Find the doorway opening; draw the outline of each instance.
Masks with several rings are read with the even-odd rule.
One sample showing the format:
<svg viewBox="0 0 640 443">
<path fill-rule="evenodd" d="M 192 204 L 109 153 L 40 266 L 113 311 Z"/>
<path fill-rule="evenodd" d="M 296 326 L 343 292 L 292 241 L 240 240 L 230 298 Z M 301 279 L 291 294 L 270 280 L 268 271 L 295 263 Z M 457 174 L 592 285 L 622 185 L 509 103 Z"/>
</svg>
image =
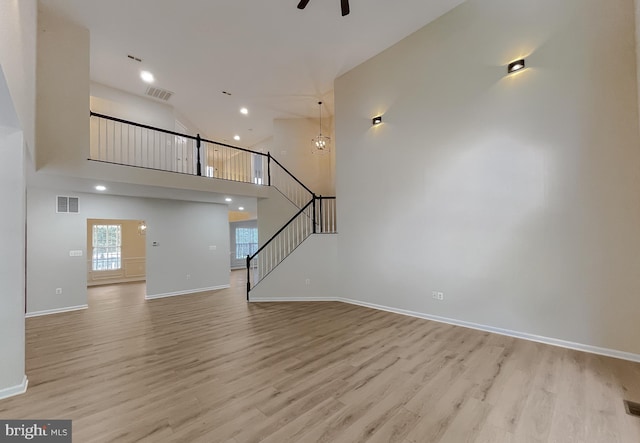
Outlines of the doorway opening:
<svg viewBox="0 0 640 443">
<path fill-rule="evenodd" d="M 232 270 L 241 269 L 246 268 L 246 257 L 255 253 L 258 248 L 258 233 L 257 220 L 245 220 L 247 221 L 230 222 L 230 244 L 231 248 L 230 255 L 230 266 Z"/>
<path fill-rule="evenodd" d="M 98 219 L 87 219 L 87 286 L 107 285 L 136 282 L 146 282 L 146 223 L 142 220 Z"/>
</svg>

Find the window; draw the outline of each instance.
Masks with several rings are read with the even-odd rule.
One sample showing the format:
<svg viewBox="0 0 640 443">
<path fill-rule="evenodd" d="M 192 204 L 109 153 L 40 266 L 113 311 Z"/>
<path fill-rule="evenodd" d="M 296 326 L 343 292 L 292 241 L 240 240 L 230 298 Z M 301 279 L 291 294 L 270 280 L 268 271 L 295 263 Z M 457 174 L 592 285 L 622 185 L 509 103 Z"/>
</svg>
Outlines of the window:
<svg viewBox="0 0 640 443">
<path fill-rule="evenodd" d="M 116 270 L 121 269 L 121 244 L 122 230 L 121 225 L 93 225 L 92 244 L 93 248 L 92 255 L 92 271 Z"/>
<path fill-rule="evenodd" d="M 238 227 L 236 230 L 236 259 L 246 258 L 247 255 L 253 255 L 257 251 L 258 247 L 258 228 L 242 228 Z"/>
</svg>

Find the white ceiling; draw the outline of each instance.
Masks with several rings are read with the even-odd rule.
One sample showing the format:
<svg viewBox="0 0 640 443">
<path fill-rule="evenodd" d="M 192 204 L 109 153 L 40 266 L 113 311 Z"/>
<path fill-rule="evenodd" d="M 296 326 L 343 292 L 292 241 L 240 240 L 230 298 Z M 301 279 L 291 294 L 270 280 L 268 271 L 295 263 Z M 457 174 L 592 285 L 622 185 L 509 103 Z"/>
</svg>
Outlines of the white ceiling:
<svg viewBox="0 0 640 443">
<path fill-rule="evenodd" d="M 139 78 L 140 69 L 150 70 L 156 77 L 154 86 L 175 92 L 169 103 L 211 138 L 220 141 L 231 140 L 234 134 L 241 135 L 240 145 L 250 147 L 271 137 L 274 118 L 317 117 L 319 100 L 324 101 L 323 115 L 333 114 L 333 85 L 334 79 L 415 31 L 459 4 L 464 0 L 351 0 L 351 15 L 340 17 L 340 0 L 311 0 L 305 10 L 297 10 L 297 0 L 42 0 L 43 7 L 54 10 L 89 29 L 91 37 L 91 80 L 143 96 L 147 86 Z M 240 106 L 246 106 L 250 112 L 246 117 L 239 113 Z M 141 63 L 128 59 L 127 54 L 142 58 Z"/>
</svg>

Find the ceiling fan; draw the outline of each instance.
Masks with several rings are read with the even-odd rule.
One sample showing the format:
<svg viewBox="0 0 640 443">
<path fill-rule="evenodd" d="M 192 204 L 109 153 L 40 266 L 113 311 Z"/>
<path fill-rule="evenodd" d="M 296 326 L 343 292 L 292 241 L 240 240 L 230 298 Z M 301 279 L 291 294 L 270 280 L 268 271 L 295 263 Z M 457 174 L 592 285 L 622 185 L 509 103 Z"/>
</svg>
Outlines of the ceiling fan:
<svg viewBox="0 0 640 443">
<path fill-rule="evenodd" d="M 341 6 L 342 16 L 346 16 L 350 13 L 349 0 L 341 0 Z M 300 0 L 299 4 L 297 5 L 298 9 L 305 9 L 305 8 L 309 2 L 309 0 Z"/>
</svg>

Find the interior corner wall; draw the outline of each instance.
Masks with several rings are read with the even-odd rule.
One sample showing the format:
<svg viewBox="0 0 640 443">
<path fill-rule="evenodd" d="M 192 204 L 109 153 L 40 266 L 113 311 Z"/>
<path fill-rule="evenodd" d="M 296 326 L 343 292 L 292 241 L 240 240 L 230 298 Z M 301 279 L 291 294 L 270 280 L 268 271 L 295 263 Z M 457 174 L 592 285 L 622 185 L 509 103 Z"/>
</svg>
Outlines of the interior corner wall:
<svg viewBox="0 0 640 443">
<path fill-rule="evenodd" d="M 61 190 L 28 187 L 27 205 L 27 310 L 28 314 L 47 313 L 87 305 L 87 252 L 86 224 L 88 218 L 131 219 L 144 219 L 147 224 L 146 242 L 147 286 L 147 297 L 171 295 L 227 287 L 229 283 L 229 231 L 226 205 L 207 203 L 77 193 Z M 55 203 L 57 195 L 80 197 L 80 214 L 57 214 Z M 83 250 L 82 257 L 70 256 L 71 250 Z M 62 288 L 62 294 L 56 295 L 56 288 Z"/>
<path fill-rule="evenodd" d="M 90 82 L 89 31 L 50 10 L 40 3 L 38 9 L 37 65 L 36 136 L 37 144 L 36 161 L 36 170 L 73 171 L 89 158 L 89 106 Z"/>
<path fill-rule="evenodd" d="M 319 119 L 312 119 L 298 118 L 296 119 L 274 119 L 274 128 L 273 147 L 270 153 L 294 175 L 312 191 L 317 195 L 330 196 L 335 196 L 335 154 L 336 150 L 333 135 L 333 118 L 323 118 L 323 134 L 332 136 L 331 153 L 323 155 L 312 154 L 312 138 L 319 134 Z"/>
<path fill-rule="evenodd" d="M 37 11 L 37 0 L 0 0 L 0 61 L 12 99 L 31 158 L 34 158 L 35 139 L 36 57 Z"/>
<path fill-rule="evenodd" d="M 640 157 L 635 63 L 620 62 L 635 59 L 634 0 L 538 0 L 470 0 L 335 81 L 337 153 L 339 296 L 416 313 L 640 355 L 640 197 Z M 507 63 L 526 56 L 527 70 L 506 76 Z M 382 112 L 384 124 L 372 128 L 371 118 Z M 432 299 L 432 291 L 444 292 L 444 301 Z"/>
<path fill-rule="evenodd" d="M 0 361 L 0 398 L 22 393 L 26 389 L 25 366 L 25 338 L 24 299 L 25 289 L 24 280 L 25 270 L 24 249 L 25 227 L 25 142 L 21 131 L 16 130 L 8 134 L 0 120 L 0 153 L 2 157 L 0 164 L 0 200 L 5 209 L 0 220 L 0 233 L 2 244 L 0 251 L 0 347 L 2 354 Z M 0 88 L 4 87 L 4 78 L 0 75 Z M 4 95 L 0 92 L 0 98 L 5 99 Z M 5 102 L 0 105 L 4 108 Z"/>
<path fill-rule="evenodd" d="M 87 264 L 87 282 L 88 286 L 142 281 L 146 281 L 146 231 L 140 231 L 140 225 L 144 220 L 106 219 L 88 219 L 86 226 L 87 233 L 86 238 L 86 246 L 87 254 L 85 260 Z M 120 269 L 111 269 L 93 270 L 93 260 L 91 251 L 93 247 L 93 230 L 95 225 L 120 225 L 121 231 Z"/>
</svg>

